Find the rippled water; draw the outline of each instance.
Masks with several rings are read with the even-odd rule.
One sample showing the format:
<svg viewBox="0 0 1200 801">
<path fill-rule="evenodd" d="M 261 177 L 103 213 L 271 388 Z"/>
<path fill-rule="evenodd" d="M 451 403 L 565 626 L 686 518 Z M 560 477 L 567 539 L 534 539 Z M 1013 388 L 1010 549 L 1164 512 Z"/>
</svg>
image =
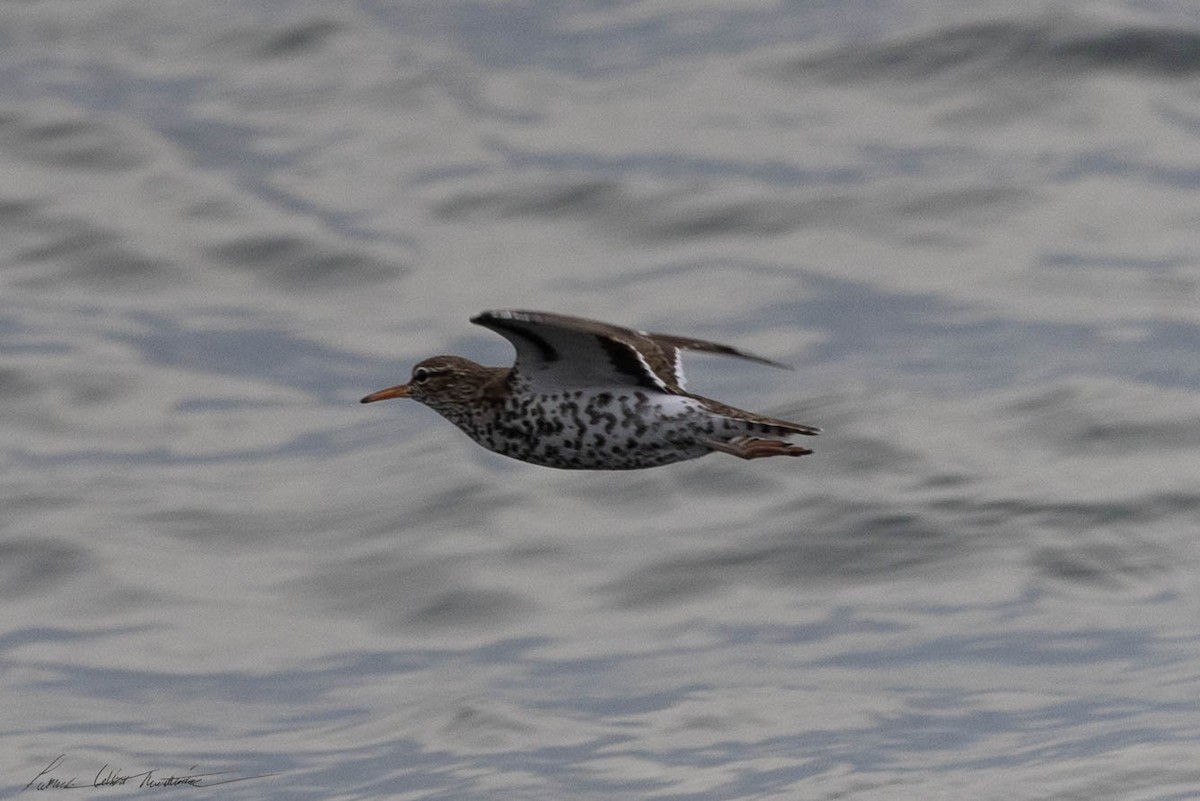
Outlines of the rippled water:
<svg viewBox="0 0 1200 801">
<path fill-rule="evenodd" d="M 1200 90 L 1200 11 L 1188 2 L 1095 2 L 1043 13 L 963 3 L 165 3 L 100 1 L 0 6 L 0 412 L 3 416 L 0 549 L 0 798 L 32 793 L 103 798 L 168 792 L 138 785 L 206 774 L 170 791 L 189 798 L 1180 799 L 1200 796 Z M 723 456 L 631 474 L 553 472 L 492 456 L 417 404 L 358 405 L 363 393 L 403 380 L 414 360 L 445 351 L 503 364 L 511 349 L 467 317 L 499 307 L 541 308 L 729 342 L 796 365 L 794 373 L 699 356 L 688 361 L 692 388 L 738 405 L 823 426 L 814 457 L 744 462 Z"/>
</svg>

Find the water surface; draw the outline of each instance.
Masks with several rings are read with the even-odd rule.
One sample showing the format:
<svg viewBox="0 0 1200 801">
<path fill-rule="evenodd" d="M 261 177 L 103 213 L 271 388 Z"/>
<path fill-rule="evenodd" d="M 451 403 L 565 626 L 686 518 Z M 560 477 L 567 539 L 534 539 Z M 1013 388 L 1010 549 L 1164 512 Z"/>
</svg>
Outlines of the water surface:
<svg viewBox="0 0 1200 801">
<path fill-rule="evenodd" d="M 1186 2 L 1095 2 L 1067 14 L 964 3 L 532 3 L 113 3 L 7 5 L 0 12 L 0 412 L 3 416 L 0 671 L 0 798 L 55 781 L 105 787 L 44 792 L 95 799 L 168 792 L 137 784 L 204 774 L 187 798 L 1184 799 L 1200 793 L 1200 502 L 1196 450 L 1200 443 L 1200 147 L 1200 13 Z M 699 355 L 688 362 L 691 387 L 731 403 L 824 427 L 813 457 L 745 462 L 721 456 L 630 474 L 556 472 L 492 456 L 417 404 L 357 405 L 362 394 L 404 380 L 413 362 L 444 351 L 502 364 L 510 347 L 467 319 L 484 308 L 540 308 L 732 343 L 796 365 L 791 373 Z"/>
</svg>

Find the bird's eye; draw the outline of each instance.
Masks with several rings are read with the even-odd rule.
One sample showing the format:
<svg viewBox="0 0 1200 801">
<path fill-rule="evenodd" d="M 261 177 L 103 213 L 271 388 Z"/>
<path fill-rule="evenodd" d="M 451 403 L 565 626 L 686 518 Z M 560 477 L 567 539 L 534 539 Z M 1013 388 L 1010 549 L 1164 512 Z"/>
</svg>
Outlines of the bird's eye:
<svg viewBox="0 0 1200 801">
<path fill-rule="evenodd" d="M 420 367 L 413 371 L 413 379 L 415 383 L 422 384 L 428 380 L 430 374 L 428 370 L 422 367 Z"/>
</svg>

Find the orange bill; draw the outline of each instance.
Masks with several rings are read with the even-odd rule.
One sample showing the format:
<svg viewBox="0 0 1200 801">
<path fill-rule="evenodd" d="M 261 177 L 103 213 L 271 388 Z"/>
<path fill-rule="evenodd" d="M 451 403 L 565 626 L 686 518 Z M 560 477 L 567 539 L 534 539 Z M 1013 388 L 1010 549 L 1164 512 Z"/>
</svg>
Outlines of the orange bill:
<svg viewBox="0 0 1200 801">
<path fill-rule="evenodd" d="M 409 385 L 399 385 L 372 393 L 361 399 L 361 403 L 367 403 L 396 398 L 406 398 L 410 397 L 410 390 Z"/>
</svg>

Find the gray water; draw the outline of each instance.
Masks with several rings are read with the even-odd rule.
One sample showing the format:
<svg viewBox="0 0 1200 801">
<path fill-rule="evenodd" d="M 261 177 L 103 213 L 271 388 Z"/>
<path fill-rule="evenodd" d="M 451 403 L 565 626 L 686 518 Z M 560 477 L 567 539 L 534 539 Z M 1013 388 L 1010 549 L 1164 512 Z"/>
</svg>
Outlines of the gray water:
<svg viewBox="0 0 1200 801">
<path fill-rule="evenodd" d="M 311 799 L 1182 799 L 1200 797 L 1200 10 L 1188 0 L 1059 4 L 944 2 L 283 3 L 42 2 L 0 4 L 0 600 L 0 797 Z M 687 361 L 692 388 L 730 403 L 824 427 L 813 457 L 745 462 L 724 456 L 634 473 L 557 472 L 493 456 L 416 403 L 357 404 L 364 393 L 405 380 L 413 361 L 445 351 L 503 365 L 510 346 L 467 320 L 483 308 L 538 308 L 728 342 L 796 366 L 790 373 L 703 355 Z M 206 774 L 194 786 L 139 787 L 152 781 Z"/>
</svg>

